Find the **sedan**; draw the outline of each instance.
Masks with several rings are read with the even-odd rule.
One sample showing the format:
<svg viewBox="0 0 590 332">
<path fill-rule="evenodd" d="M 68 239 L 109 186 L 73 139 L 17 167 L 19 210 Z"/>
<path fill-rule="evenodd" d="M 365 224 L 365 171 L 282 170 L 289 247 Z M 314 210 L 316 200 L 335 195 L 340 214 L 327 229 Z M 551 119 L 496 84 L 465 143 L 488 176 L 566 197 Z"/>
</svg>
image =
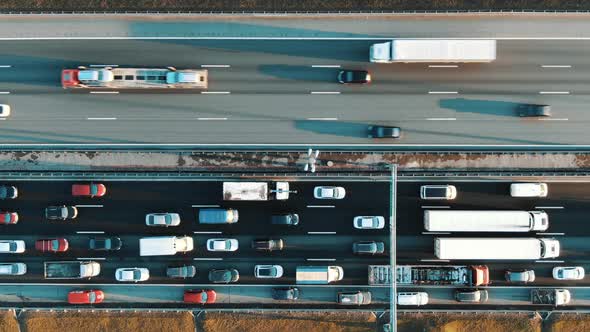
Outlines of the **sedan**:
<svg viewBox="0 0 590 332">
<path fill-rule="evenodd" d="M 178 226 L 180 223 L 180 218 L 179 214 L 175 213 L 151 213 L 146 215 L 145 221 L 147 226 L 160 226 L 164 227 L 173 226 Z"/>
<path fill-rule="evenodd" d="M 206 245 L 208 251 L 221 252 L 227 252 L 236 251 L 238 248 L 238 240 L 236 239 L 227 239 L 223 238 L 221 239 L 208 239 Z"/>
<path fill-rule="evenodd" d="M 102 303 L 104 299 L 104 292 L 100 290 L 79 290 L 75 291 L 68 292 L 68 304 L 95 304 Z"/>
<path fill-rule="evenodd" d="M 115 270 L 115 276 L 117 281 L 128 282 L 134 282 L 145 281 L 149 279 L 149 270 L 146 268 L 139 268 L 119 268 Z"/>
<path fill-rule="evenodd" d="M 559 280 L 579 280 L 583 279 L 585 275 L 585 271 L 583 267 L 578 266 L 576 267 L 554 267 L 552 273 L 554 279 Z"/>
<path fill-rule="evenodd" d="M 27 270 L 27 265 L 24 263 L 18 262 L 20 263 L 0 263 L 0 276 L 10 275 L 11 276 L 18 275 L 22 275 L 26 274 Z"/>
<path fill-rule="evenodd" d="M 488 298 L 488 291 L 486 290 L 456 290 L 455 293 L 455 300 L 459 302 L 480 303 L 482 303 L 487 302 Z"/>
<path fill-rule="evenodd" d="M 296 287 L 290 287 L 286 288 L 273 288 L 271 292 L 271 295 L 274 300 L 296 300 L 299 298 L 300 292 L 298 288 Z"/>
<path fill-rule="evenodd" d="M 69 246 L 68 240 L 64 238 L 56 238 L 54 239 L 40 239 L 35 242 L 35 249 L 41 252 L 54 252 L 52 253 L 61 252 L 65 252 L 68 250 Z"/>
<path fill-rule="evenodd" d="M 348 70 L 340 70 L 337 78 L 339 83 L 346 84 L 366 84 L 371 82 L 371 76 L 369 72 L 364 70 Z"/>
<path fill-rule="evenodd" d="M 505 277 L 506 281 L 513 283 L 523 283 L 534 282 L 535 280 L 535 275 L 534 270 L 509 270 L 505 272 Z"/>
<path fill-rule="evenodd" d="M 25 252 L 25 242 L 22 240 L 0 240 L 0 253 L 21 253 Z"/>
<path fill-rule="evenodd" d="M 215 270 L 210 270 L 208 277 L 210 282 L 215 283 L 230 283 L 237 282 L 239 279 L 239 274 L 237 270 L 235 269 L 213 269 Z"/>
<path fill-rule="evenodd" d="M 385 246 L 384 242 L 378 241 L 359 241 L 353 243 L 352 249 L 354 254 L 361 255 L 369 255 L 384 254 Z"/>
<path fill-rule="evenodd" d="M 367 127 L 368 133 L 368 138 L 400 138 L 401 136 L 401 130 L 399 127 L 389 126 L 369 126 Z"/>
<path fill-rule="evenodd" d="M 74 219 L 77 217 L 78 211 L 75 206 L 68 206 L 62 205 L 64 206 L 51 206 L 46 208 L 45 213 L 46 218 L 50 220 L 61 220 Z"/>
<path fill-rule="evenodd" d="M 3 211 L 5 212 L 0 212 L 0 224 L 15 224 L 18 222 L 19 218 L 18 214 L 15 212 L 9 212 Z"/>
<path fill-rule="evenodd" d="M 72 185 L 72 196 L 93 197 L 103 197 L 106 193 L 106 188 L 104 184 L 98 183 L 89 183 L 85 184 L 76 184 Z"/>
<path fill-rule="evenodd" d="M 527 104 L 520 104 L 518 107 L 518 113 L 520 117 L 547 117 L 551 116 L 551 109 L 549 105 Z"/>
<path fill-rule="evenodd" d="M 216 299 L 216 292 L 213 290 L 186 290 L 184 293 L 184 303 L 199 304 L 208 304 L 215 303 Z"/>
<path fill-rule="evenodd" d="M 18 197 L 18 191 L 16 187 L 15 186 L 1 185 L 0 186 L 0 199 L 14 199 Z"/>
<path fill-rule="evenodd" d="M 353 224 L 355 228 L 360 229 L 383 229 L 385 225 L 385 220 L 383 216 L 356 216 L 353 220 Z"/>
<path fill-rule="evenodd" d="M 115 251 L 120 250 L 122 246 L 122 240 L 118 237 L 97 237 L 93 238 L 90 238 L 89 243 L 89 250 L 106 251 Z"/>
<path fill-rule="evenodd" d="M 6 104 L 0 104 L 0 117 L 4 118 L 9 116 L 11 113 L 11 109 L 10 105 Z"/>
<path fill-rule="evenodd" d="M 254 274 L 256 278 L 278 278 L 282 277 L 284 271 L 282 266 L 278 265 L 256 265 L 255 267 Z"/>
<path fill-rule="evenodd" d="M 344 188 L 342 187 L 326 186 L 318 186 L 314 188 L 314 198 L 319 199 L 342 199 L 345 197 L 346 193 Z"/>
</svg>

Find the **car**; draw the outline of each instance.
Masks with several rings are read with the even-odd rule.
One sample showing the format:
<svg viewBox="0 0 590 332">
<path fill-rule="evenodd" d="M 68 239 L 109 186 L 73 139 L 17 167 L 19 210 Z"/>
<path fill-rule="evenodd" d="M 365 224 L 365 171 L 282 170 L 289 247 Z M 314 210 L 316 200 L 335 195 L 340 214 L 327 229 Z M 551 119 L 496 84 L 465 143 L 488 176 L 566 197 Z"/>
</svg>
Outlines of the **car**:
<svg viewBox="0 0 590 332">
<path fill-rule="evenodd" d="M 384 254 L 385 246 L 384 242 L 378 241 L 358 241 L 353 243 L 352 249 L 354 254 L 361 255 L 369 255 Z"/>
<path fill-rule="evenodd" d="M 271 224 L 278 225 L 288 225 L 295 226 L 299 224 L 299 215 L 295 213 L 287 213 L 283 214 L 276 214 L 271 216 Z"/>
<path fill-rule="evenodd" d="M 4 118 L 10 116 L 11 112 L 11 108 L 10 105 L 6 104 L 0 104 L 0 117 Z"/>
<path fill-rule="evenodd" d="M 534 282 L 535 280 L 535 275 L 534 270 L 509 270 L 505 272 L 505 277 L 506 281 L 513 283 L 523 283 Z"/>
<path fill-rule="evenodd" d="M 208 289 L 210 290 L 185 290 L 183 299 L 184 303 L 197 304 L 208 304 L 215 303 L 216 299 L 216 291 Z"/>
<path fill-rule="evenodd" d="M 338 292 L 338 304 L 349 305 L 367 305 L 371 303 L 371 293 L 367 291 L 358 291 L 354 292 Z"/>
<path fill-rule="evenodd" d="M 585 272 L 584 268 L 580 266 L 574 267 L 554 267 L 552 273 L 553 278 L 557 280 L 582 280 L 585 276 Z"/>
<path fill-rule="evenodd" d="M 0 253 L 21 253 L 25 252 L 25 242 L 22 240 L 0 240 Z"/>
<path fill-rule="evenodd" d="M 457 195 L 457 191 L 455 186 L 451 185 L 423 185 L 420 189 L 420 195 L 421 199 L 428 200 L 451 200 L 455 199 Z"/>
<path fill-rule="evenodd" d="M 51 252 L 55 253 L 60 252 L 65 252 L 68 250 L 69 246 L 68 240 L 64 238 L 56 238 L 52 239 L 44 239 L 36 240 L 35 245 L 35 249 L 41 252 Z"/>
<path fill-rule="evenodd" d="M 517 108 L 519 117 L 547 117 L 551 116 L 551 109 L 549 105 L 531 104 L 520 104 Z"/>
<path fill-rule="evenodd" d="M 15 224 L 18 222 L 19 218 L 18 214 L 17 212 L 13 212 L 3 211 L 4 212 L 0 212 L 0 224 Z"/>
<path fill-rule="evenodd" d="M 385 220 L 383 216 L 356 216 L 353 220 L 353 224 L 356 229 L 383 229 L 385 225 Z"/>
<path fill-rule="evenodd" d="M 401 128 L 393 126 L 372 125 L 367 127 L 367 133 L 368 131 L 367 138 L 401 138 Z"/>
<path fill-rule="evenodd" d="M 0 185 L 0 199 L 14 199 L 18 197 L 18 191 L 16 187 L 14 186 L 4 185 Z"/>
<path fill-rule="evenodd" d="M 369 72 L 364 70 L 354 70 L 344 69 L 339 71 L 337 78 L 339 83 L 346 84 L 367 84 L 371 82 L 371 76 Z"/>
<path fill-rule="evenodd" d="M 314 188 L 314 198 L 319 199 L 342 199 L 345 197 L 346 193 L 345 189 L 343 187 L 329 186 L 318 186 Z"/>
<path fill-rule="evenodd" d="M 511 197 L 546 197 L 548 194 L 548 187 L 546 183 L 513 183 L 510 187 L 510 193 Z"/>
<path fill-rule="evenodd" d="M 25 263 L 0 263 L 0 275 L 8 275 L 12 276 L 17 275 L 22 275 L 26 274 L 27 271 L 27 267 Z"/>
<path fill-rule="evenodd" d="M 100 290 L 77 290 L 75 291 L 70 291 L 68 294 L 68 304 L 98 304 L 104 302 L 104 292 Z"/>
<path fill-rule="evenodd" d="M 278 278 L 282 277 L 284 271 L 282 266 L 278 265 L 255 265 L 254 274 L 256 278 Z"/>
<path fill-rule="evenodd" d="M 473 290 L 469 289 L 465 290 L 460 289 L 455 291 L 455 300 L 459 302 L 480 303 L 485 303 L 488 299 L 488 294 L 487 290 Z"/>
<path fill-rule="evenodd" d="M 150 213 L 146 215 L 145 221 L 147 226 L 156 226 L 161 227 L 178 226 L 180 223 L 180 218 L 179 214 L 175 213 Z"/>
<path fill-rule="evenodd" d="M 83 184 L 72 184 L 72 196 L 93 197 L 103 197 L 106 193 L 106 188 L 104 184 L 98 183 L 87 183 Z"/>
<path fill-rule="evenodd" d="M 274 300 L 288 300 L 292 301 L 298 299 L 300 294 L 299 288 L 295 287 L 287 287 L 285 288 L 273 288 L 271 291 L 271 295 Z"/>
<path fill-rule="evenodd" d="M 132 268 L 117 268 L 115 272 L 115 276 L 117 281 L 126 282 L 134 282 L 145 281 L 149 279 L 149 270 L 146 268 L 139 268 L 136 267 Z"/>
<path fill-rule="evenodd" d="M 46 208 L 45 213 L 46 219 L 51 220 L 60 220 L 75 219 L 78 214 L 78 209 L 74 206 L 67 206 L 64 205 L 60 206 L 50 206 Z"/>
<path fill-rule="evenodd" d="M 402 305 L 419 306 L 428 304 L 429 298 L 428 293 L 424 292 L 401 292 L 397 294 L 397 304 Z"/>
<path fill-rule="evenodd" d="M 195 276 L 196 274 L 196 267 L 192 265 L 183 265 L 185 266 L 169 267 L 167 268 L 166 273 L 167 277 L 172 278 L 191 278 Z"/>
<path fill-rule="evenodd" d="M 284 241 L 281 239 L 256 239 L 252 241 L 252 248 L 259 251 L 279 251 L 283 250 L 284 246 Z"/>
<path fill-rule="evenodd" d="M 209 271 L 209 273 L 208 277 L 210 282 L 215 283 L 230 283 L 237 282 L 239 279 L 239 274 L 237 270 L 232 268 L 230 269 L 214 269 Z"/>
<path fill-rule="evenodd" d="M 207 239 L 206 246 L 208 251 L 219 252 L 230 252 L 238 250 L 239 244 L 237 239 L 219 238 L 213 239 Z"/>
<path fill-rule="evenodd" d="M 99 251 L 115 251 L 120 250 L 122 246 L 122 240 L 118 237 L 94 237 L 89 239 L 89 249 Z"/>
</svg>

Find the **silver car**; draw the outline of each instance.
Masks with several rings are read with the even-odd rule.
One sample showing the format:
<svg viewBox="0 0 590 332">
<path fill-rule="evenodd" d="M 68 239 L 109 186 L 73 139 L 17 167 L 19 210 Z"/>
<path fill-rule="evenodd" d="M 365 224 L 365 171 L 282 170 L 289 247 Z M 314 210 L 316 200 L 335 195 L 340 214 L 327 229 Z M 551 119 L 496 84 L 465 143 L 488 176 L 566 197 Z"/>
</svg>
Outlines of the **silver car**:
<svg viewBox="0 0 590 332">
<path fill-rule="evenodd" d="M 219 239 L 208 239 L 206 245 L 208 251 L 221 252 L 227 252 L 236 251 L 238 248 L 239 244 L 237 239 L 217 238 Z"/>
<path fill-rule="evenodd" d="M 346 193 L 345 189 L 343 187 L 327 186 L 318 186 L 314 188 L 314 198 L 319 199 L 342 199 L 345 197 Z"/>
<path fill-rule="evenodd" d="M 160 227 L 178 226 L 180 223 L 180 218 L 179 214 L 175 213 L 151 213 L 146 215 L 146 226 L 162 226 Z"/>
<path fill-rule="evenodd" d="M 385 225 L 385 220 L 383 216 L 356 216 L 353 220 L 353 224 L 355 228 L 360 229 L 383 229 Z"/>
<path fill-rule="evenodd" d="M 149 270 L 146 268 L 140 268 L 134 267 L 136 268 L 120 268 L 116 269 L 115 274 L 117 281 L 126 282 L 134 282 L 145 281 L 149 279 Z"/>
<path fill-rule="evenodd" d="M 25 263 L 0 263 L 0 275 L 24 275 L 27 271 L 27 267 Z"/>
<path fill-rule="evenodd" d="M 254 273 L 256 278 L 278 278 L 282 277 L 284 271 L 282 266 L 278 265 L 257 265 L 256 264 Z"/>
</svg>

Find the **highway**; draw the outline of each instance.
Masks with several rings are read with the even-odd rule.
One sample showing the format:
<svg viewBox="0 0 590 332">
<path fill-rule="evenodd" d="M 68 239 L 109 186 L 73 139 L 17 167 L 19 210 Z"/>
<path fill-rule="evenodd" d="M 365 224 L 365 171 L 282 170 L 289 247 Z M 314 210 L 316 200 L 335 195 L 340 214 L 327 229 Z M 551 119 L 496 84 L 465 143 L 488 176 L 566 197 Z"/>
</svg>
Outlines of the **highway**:
<svg viewBox="0 0 590 332">
<path fill-rule="evenodd" d="M 168 40 L 61 40 L 57 48 L 55 41 L 1 41 L 0 67 L 0 81 L 0 102 L 12 104 L 14 114 L 0 125 L 0 136 L 5 144 L 58 144 L 71 143 L 106 144 L 123 143 L 156 144 L 330 144 L 466 145 L 540 145 L 589 144 L 585 134 L 588 121 L 585 106 L 588 102 L 588 68 L 584 55 L 590 51 L 590 42 L 582 40 L 499 40 L 498 59 L 490 64 L 461 64 L 452 68 L 437 68 L 424 64 L 369 64 L 368 58 L 369 45 L 381 39 L 349 40 Z M 193 90 L 180 93 L 161 91 L 154 93 L 120 91 L 116 94 L 90 94 L 86 91 L 64 91 L 58 82 L 61 69 L 93 64 L 104 65 L 194 68 L 207 67 L 210 72 L 208 95 Z M 373 83 L 367 86 L 344 86 L 336 82 L 336 66 L 343 68 L 366 68 L 373 73 Z M 521 103 L 539 103 L 552 105 L 553 117 L 543 120 L 520 119 L 515 108 Z M 367 138 L 367 127 L 370 123 L 402 126 L 404 135 L 401 140 L 375 140 Z M 141 61 L 137 61 L 136 52 L 142 52 Z"/>
</svg>

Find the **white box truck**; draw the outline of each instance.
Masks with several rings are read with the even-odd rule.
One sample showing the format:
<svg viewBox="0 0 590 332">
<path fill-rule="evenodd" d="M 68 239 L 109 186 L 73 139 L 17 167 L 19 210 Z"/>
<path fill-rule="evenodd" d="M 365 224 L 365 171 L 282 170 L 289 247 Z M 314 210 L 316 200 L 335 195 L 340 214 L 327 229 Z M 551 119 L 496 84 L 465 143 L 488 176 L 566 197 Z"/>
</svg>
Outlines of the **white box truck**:
<svg viewBox="0 0 590 332">
<path fill-rule="evenodd" d="M 339 281 L 343 279 L 343 268 L 339 266 L 298 266 L 296 269 L 296 284 L 327 284 L 333 282 Z"/>
<path fill-rule="evenodd" d="M 288 200 L 290 191 L 288 182 L 274 182 L 275 186 L 274 190 L 267 182 L 223 182 L 223 199 L 227 201 L 267 201 L 271 199 L 284 200 Z"/>
<path fill-rule="evenodd" d="M 140 238 L 139 242 L 140 250 L 140 256 L 153 256 L 174 255 L 179 252 L 188 252 L 193 250 L 194 245 L 192 237 L 186 236 L 179 237 L 175 236 L 161 236 L 157 237 L 150 237 Z"/>
<path fill-rule="evenodd" d="M 379 43 L 371 45 L 370 50 L 370 62 L 381 63 L 397 63 L 435 62 L 442 63 L 485 62 L 490 62 L 496 59 L 496 40 L 469 40 L 453 39 L 449 40 L 429 39 L 395 39 L 384 43 Z"/>
<path fill-rule="evenodd" d="M 558 240 L 551 238 L 448 238 L 440 237 L 435 239 L 434 244 L 436 257 L 440 259 L 453 260 L 534 260 L 559 257 L 560 248 L 560 244 Z"/>
<path fill-rule="evenodd" d="M 520 232 L 543 231 L 547 230 L 548 226 L 548 215 L 543 211 L 521 211 L 467 210 L 424 210 L 424 227 L 426 231 L 435 232 Z"/>
</svg>

